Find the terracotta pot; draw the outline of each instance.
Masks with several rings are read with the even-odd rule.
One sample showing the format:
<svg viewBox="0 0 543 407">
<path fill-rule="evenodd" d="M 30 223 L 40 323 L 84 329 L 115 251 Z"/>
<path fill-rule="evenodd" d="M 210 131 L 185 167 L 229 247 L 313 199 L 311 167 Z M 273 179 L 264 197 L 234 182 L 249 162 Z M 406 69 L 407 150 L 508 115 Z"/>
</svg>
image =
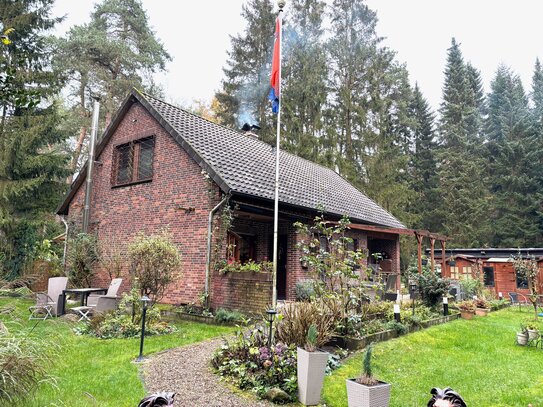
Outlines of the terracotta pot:
<svg viewBox="0 0 543 407">
<path fill-rule="evenodd" d="M 369 386 L 357 383 L 354 379 L 347 379 L 346 383 L 348 399 L 348 407 L 389 407 L 391 386 L 389 383 L 381 382 L 373 386 Z"/>
<path fill-rule="evenodd" d="M 473 319 L 474 313 L 475 312 L 467 311 L 460 311 L 461 315 L 462 318 L 465 319 L 469 320 Z"/>
<path fill-rule="evenodd" d="M 484 308 L 476 308 L 475 314 L 478 316 L 486 316 L 490 311 L 490 309 Z"/>
<path fill-rule="evenodd" d="M 299 401 L 305 405 L 319 405 L 321 393 L 327 363 L 329 354 L 325 352 L 318 351 L 314 352 L 307 352 L 305 349 L 297 348 L 297 368 L 298 390 Z"/>
</svg>

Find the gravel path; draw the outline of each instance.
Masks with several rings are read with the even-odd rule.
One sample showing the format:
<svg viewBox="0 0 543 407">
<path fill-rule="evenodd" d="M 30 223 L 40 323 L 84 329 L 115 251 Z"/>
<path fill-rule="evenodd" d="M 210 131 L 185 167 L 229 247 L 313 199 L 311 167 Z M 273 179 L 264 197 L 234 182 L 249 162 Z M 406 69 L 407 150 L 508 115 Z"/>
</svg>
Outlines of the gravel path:
<svg viewBox="0 0 543 407">
<path fill-rule="evenodd" d="M 221 339 L 216 339 L 163 352 L 152 357 L 144 364 L 143 371 L 145 386 L 148 394 L 160 391 L 172 391 L 176 392 L 175 401 L 175 406 L 192 407 L 222 407 L 255 406 L 269 407 L 273 404 L 243 395 L 236 394 L 211 371 L 210 362 L 213 352 L 221 343 Z"/>
</svg>

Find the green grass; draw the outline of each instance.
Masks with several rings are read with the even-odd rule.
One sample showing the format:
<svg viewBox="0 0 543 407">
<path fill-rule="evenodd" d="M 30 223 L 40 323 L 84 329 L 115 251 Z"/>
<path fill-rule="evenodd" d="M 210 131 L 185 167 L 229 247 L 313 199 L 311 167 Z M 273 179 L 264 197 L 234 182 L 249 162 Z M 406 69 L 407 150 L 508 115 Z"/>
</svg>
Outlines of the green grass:
<svg viewBox="0 0 543 407">
<path fill-rule="evenodd" d="M 520 312 L 516 308 L 494 312 L 485 317 L 477 317 L 472 321 L 459 320 L 375 345 L 373 359 L 374 373 L 377 378 L 392 384 L 390 406 L 425 406 L 430 397 L 429 391 L 433 387 L 451 387 L 462 395 L 468 406 L 526 406 L 530 403 L 534 406 L 543 406 L 543 350 L 515 345 L 515 335 L 520 323 L 532 317 L 534 312 L 527 310 Z M 324 381 L 323 399 L 329 407 L 347 406 L 345 379 L 359 376 L 362 365 L 362 353 L 358 353 Z"/>
<path fill-rule="evenodd" d="M 103 340 L 86 336 L 76 336 L 72 330 L 73 325 L 57 319 L 39 322 L 31 335 L 52 338 L 59 346 L 58 353 L 55 357 L 51 373 L 56 379 L 56 387 L 46 383 L 40 387 L 33 398 L 25 402 L 25 406 L 39 407 L 50 406 L 135 406 L 144 395 L 144 389 L 140 378 L 138 365 L 133 363 L 139 352 L 139 338 Z M 148 355 L 171 348 L 182 346 L 233 332 L 233 327 L 215 326 L 191 322 L 177 323 L 178 332 L 168 335 L 145 337 L 144 355 Z M 27 307 L 33 304 L 28 301 L 0 299 L 0 306 L 15 305 L 22 317 L 19 322 L 2 318 L 11 332 L 20 329 L 27 330 L 37 321 L 28 321 Z"/>
</svg>

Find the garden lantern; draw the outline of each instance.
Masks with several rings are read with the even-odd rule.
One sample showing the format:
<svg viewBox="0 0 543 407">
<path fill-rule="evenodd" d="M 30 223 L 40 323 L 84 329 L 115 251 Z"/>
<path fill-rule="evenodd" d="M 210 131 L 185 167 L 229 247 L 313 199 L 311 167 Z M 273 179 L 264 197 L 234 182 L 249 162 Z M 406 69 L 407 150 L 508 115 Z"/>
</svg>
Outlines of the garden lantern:
<svg viewBox="0 0 543 407">
<path fill-rule="evenodd" d="M 445 296 L 443 298 L 443 314 L 444 316 L 448 316 L 448 298 L 449 297 Z"/>
<path fill-rule="evenodd" d="M 400 311 L 400 305 L 398 304 L 394 304 L 394 315 L 395 321 L 400 322 L 401 322 Z"/>
<path fill-rule="evenodd" d="M 410 284 L 410 293 L 412 301 L 412 312 L 414 316 L 415 314 L 415 295 L 417 287 L 417 285 L 413 280 Z"/>
<path fill-rule="evenodd" d="M 267 319 L 269 323 L 269 329 L 268 344 L 268 348 L 271 348 L 272 340 L 272 335 L 273 333 L 272 328 L 275 317 L 277 313 L 278 312 L 274 309 L 269 309 L 266 311 L 267 315 Z"/>
<path fill-rule="evenodd" d="M 149 301 L 150 303 L 150 298 L 146 296 L 144 296 L 139 300 L 141 301 L 143 305 L 142 316 L 142 326 L 141 333 L 140 348 L 140 352 L 137 361 L 141 362 L 143 359 L 143 350 L 144 342 L 145 330 L 146 314 Z"/>
<path fill-rule="evenodd" d="M 503 293 L 501 292 L 499 292 L 499 300 L 503 300 Z"/>
</svg>

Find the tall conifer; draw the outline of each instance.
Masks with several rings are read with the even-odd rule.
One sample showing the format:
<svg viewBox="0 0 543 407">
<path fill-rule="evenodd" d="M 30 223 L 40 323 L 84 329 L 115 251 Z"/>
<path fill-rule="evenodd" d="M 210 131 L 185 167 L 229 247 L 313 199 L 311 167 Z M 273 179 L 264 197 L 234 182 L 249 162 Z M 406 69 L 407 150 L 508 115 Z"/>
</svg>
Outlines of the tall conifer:
<svg viewBox="0 0 543 407">
<path fill-rule="evenodd" d="M 486 219 L 488 207 L 487 187 L 484 177 L 484 161 L 479 148 L 481 140 L 480 129 L 483 104 L 481 98 L 480 83 L 476 70 L 465 63 L 458 43 L 453 39 L 448 51 L 443 92 L 443 99 L 440 109 L 439 138 L 440 147 L 439 162 L 439 175 L 442 198 L 438 210 L 443 223 L 443 232 L 452 239 L 452 244 L 467 247 L 485 245 L 489 239 Z"/>
<path fill-rule="evenodd" d="M 487 138 L 488 162 L 490 173 L 490 186 L 492 197 L 491 228 L 491 244 L 499 246 L 516 247 L 530 247 L 541 243 L 539 224 L 542 192 L 537 175 L 540 171 L 539 163 L 540 153 L 531 122 L 528 101 L 519 77 L 515 75 L 506 66 L 500 66 L 491 85 L 491 91 L 488 97 L 488 116 L 485 127 Z"/>
<path fill-rule="evenodd" d="M 0 27 L 15 29 L 10 36 L 11 44 L 0 46 L 0 64 L 2 76 L 0 111 L 0 268 L 4 267 L 8 277 L 15 277 L 21 272 L 27 260 L 31 259 L 38 240 L 43 239 L 39 230 L 43 230 L 44 216 L 53 210 L 64 188 L 61 178 L 65 173 L 65 157 L 57 147 L 64 137 L 58 130 L 59 117 L 57 107 L 51 98 L 59 91 L 61 83 L 58 73 L 51 69 L 51 48 L 46 33 L 58 20 L 50 16 L 53 0 L 0 0 Z"/>
<path fill-rule="evenodd" d="M 415 194 L 409 205 L 409 210 L 416 218 L 411 226 L 432 231 L 440 231 L 442 227 L 438 209 L 440 204 L 439 183 L 437 172 L 437 165 L 436 152 L 437 144 L 435 140 L 434 115 L 417 85 L 416 84 L 410 104 L 410 114 L 413 119 L 412 132 L 412 150 L 410 165 L 410 185 Z"/>
</svg>

